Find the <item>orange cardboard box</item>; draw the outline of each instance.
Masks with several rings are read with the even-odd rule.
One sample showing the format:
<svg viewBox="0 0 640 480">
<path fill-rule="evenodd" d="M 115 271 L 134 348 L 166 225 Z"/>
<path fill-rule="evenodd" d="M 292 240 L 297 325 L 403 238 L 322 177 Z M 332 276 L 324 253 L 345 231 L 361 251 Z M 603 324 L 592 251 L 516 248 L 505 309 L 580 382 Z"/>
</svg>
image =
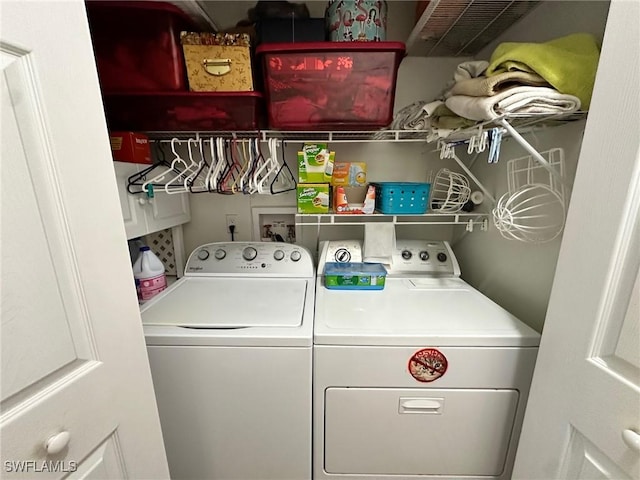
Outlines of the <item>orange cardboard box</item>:
<svg viewBox="0 0 640 480">
<path fill-rule="evenodd" d="M 345 186 L 353 186 L 366 187 L 366 162 L 336 162 L 333 166 L 333 174 L 331 180 L 332 185 L 336 186 L 340 185 Z"/>
<path fill-rule="evenodd" d="M 110 132 L 110 140 L 112 153 L 114 161 L 128 162 L 131 163 L 152 164 L 153 162 L 151 156 L 150 146 L 148 137 L 143 134 L 135 132 Z"/>
<path fill-rule="evenodd" d="M 334 186 L 333 197 L 333 206 L 335 214 L 370 214 L 374 213 L 375 207 L 375 186 L 369 185 L 368 187 L 360 186 L 353 187 L 343 186 Z"/>
</svg>

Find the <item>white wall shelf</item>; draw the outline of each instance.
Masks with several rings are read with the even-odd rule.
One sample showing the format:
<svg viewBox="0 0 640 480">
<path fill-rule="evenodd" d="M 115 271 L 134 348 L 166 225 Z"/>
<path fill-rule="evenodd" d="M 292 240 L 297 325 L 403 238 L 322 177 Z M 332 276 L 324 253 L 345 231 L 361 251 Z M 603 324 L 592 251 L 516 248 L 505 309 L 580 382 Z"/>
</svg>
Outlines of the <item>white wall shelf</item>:
<svg viewBox="0 0 640 480">
<path fill-rule="evenodd" d="M 452 214 L 438 213 L 429 213 L 418 215 L 410 214 L 404 215 L 376 214 L 335 214 L 331 213 L 325 214 L 296 214 L 295 219 L 297 226 L 334 226 L 363 225 L 366 223 L 392 223 L 398 225 L 466 225 L 468 229 L 472 229 L 478 225 L 482 231 L 487 230 L 488 224 L 488 215 L 484 213 L 468 213 L 461 212 Z"/>
<path fill-rule="evenodd" d="M 359 143 L 382 142 L 410 142 L 423 143 L 427 141 L 427 131 L 392 130 L 346 131 L 291 131 L 269 130 L 256 130 L 254 131 L 151 131 L 145 133 L 153 140 L 164 142 L 174 138 L 181 140 L 216 137 L 231 138 L 252 138 L 259 137 L 261 141 L 267 141 L 271 138 L 286 141 L 323 141 L 337 143 Z"/>
<path fill-rule="evenodd" d="M 358 131 L 354 130 L 344 131 L 292 131 L 270 130 L 234 131 L 152 131 L 146 132 L 153 141 L 168 142 L 173 138 L 181 140 L 217 137 L 230 138 L 258 138 L 265 142 L 272 138 L 285 141 L 299 142 L 310 141 L 323 141 L 335 143 L 407 142 L 420 143 L 428 143 L 429 131 L 403 130 L 379 130 Z M 539 114 L 529 114 L 523 115 L 513 114 L 505 115 L 490 121 L 483 122 L 468 128 L 454 131 L 449 137 L 442 139 L 445 143 L 467 139 L 477 133 L 479 129 L 488 129 L 500 126 L 505 120 L 520 133 L 525 133 L 539 129 L 562 125 L 567 123 L 586 119 L 587 112 L 573 112 L 571 113 Z"/>
<path fill-rule="evenodd" d="M 472 57 L 493 39 L 497 37 L 539 4 L 539 0 L 431 0 L 418 20 L 406 43 L 408 55 L 433 56 L 445 56 L 450 57 L 467 56 Z"/>
</svg>

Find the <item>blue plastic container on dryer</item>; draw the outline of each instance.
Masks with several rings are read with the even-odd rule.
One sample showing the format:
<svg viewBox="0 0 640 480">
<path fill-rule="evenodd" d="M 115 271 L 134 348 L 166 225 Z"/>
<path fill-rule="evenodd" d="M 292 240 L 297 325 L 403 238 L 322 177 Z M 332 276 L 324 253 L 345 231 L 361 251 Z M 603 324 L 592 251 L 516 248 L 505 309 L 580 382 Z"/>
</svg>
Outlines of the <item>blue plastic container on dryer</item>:
<svg viewBox="0 0 640 480">
<path fill-rule="evenodd" d="M 427 183 L 399 182 L 378 182 L 372 184 L 376 186 L 376 210 L 384 214 L 424 214 L 427 210 L 431 184 Z"/>
<path fill-rule="evenodd" d="M 328 2 L 325 14 L 325 18 L 330 40 L 342 42 L 359 41 L 386 41 L 387 15 L 387 1 L 361 0 L 333 0 Z"/>
<path fill-rule="evenodd" d="M 343 263 L 331 262 L 326 262 L 324 270 L 325 287 L 328 289 L 347 290 L 380 290 L 384 289 L 385 282 L 387 271 L 382 264 L 366 262 Z"/>
</svg>

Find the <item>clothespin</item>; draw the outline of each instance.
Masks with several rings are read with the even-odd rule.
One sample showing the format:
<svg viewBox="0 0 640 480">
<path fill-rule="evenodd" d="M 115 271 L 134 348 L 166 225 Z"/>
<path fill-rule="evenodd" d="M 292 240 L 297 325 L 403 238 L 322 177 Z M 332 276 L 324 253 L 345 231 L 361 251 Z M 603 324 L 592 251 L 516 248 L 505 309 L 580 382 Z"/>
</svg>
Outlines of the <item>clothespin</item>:
<svg viewBox="0 0 640 480">
<path fill-rule="evenodd" d="M 488 158 L 488 163 L 497 163 L 499 159 L 500 148 L 501 144 L 502 134 L 502 129 L 498 128 L 493 128 L 491 131 L 491 137 L 490 148 Z"/>
</svg>

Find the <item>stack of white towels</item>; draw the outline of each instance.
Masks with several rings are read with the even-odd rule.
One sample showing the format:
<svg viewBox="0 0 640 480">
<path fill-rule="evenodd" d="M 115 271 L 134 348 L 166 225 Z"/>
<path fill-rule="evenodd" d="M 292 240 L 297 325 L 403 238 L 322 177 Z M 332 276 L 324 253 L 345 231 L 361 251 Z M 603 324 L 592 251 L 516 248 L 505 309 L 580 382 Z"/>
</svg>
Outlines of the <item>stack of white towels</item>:
<svg viewBox="0 0 640 480">
<path fill-rule="evenodd" d="M 444 94 L 445 104 L 451 111 L 460 116 L 471 120 L 480 121 L 492 120 L 508 114 L 544 114 L 571 113 L 580 109 L 581 103 L 579 98 L 573 95 L 560 93 L 538 74 L 521 71 L 509 71 L 488 77 L 483 75 L 465 78 L 457 72 L 457 79 L 451 88 Z M 483 71 L 489 66 L 488 61 L 468 62 L 474 64 L 474 68 L 462 68 L 458 67 L 458 71 L 467 72 Z"/>
<path fill-rule="evenodd" d="M 491 61 L 470 61 L 459 64 L 454 72 L 453 79 L 435 100 L 416 102 L 400 110 L 388 128 L 394 130 L 415 130 L 426 131 L 428 141 L 447 137 L 454 130 L 503 117 L 517 116 L 569 114 L 589 107 L 599 56 L 599 47 L 591 34 L 577 33 L 539 44 L 525 43 L 504 43 L 499 45 L 492 55 Z"/>
<path fill-rule="evenodd" d="M 550 114 L 572 113 L 580 110 L 581 102 L 579 98 L 573 95 L 560 93 L 543 78 L 535 73 L 519 71 L 511 71 L 487 77 L 484 73 L 490 63 L 486 61 L 469 61 L 458 65 L 454 74 L 453 80 L 438 99 L 430 101 L 418 101 L 404 108 L 397 113 L 388 129 L 395 130 L 412 130 L 427 131 L 427 141 L 432 141 L 449 136 L 454 130 L 471 126 L 479 122 L 490 121 L 507 115 Z"/>
</svg>

